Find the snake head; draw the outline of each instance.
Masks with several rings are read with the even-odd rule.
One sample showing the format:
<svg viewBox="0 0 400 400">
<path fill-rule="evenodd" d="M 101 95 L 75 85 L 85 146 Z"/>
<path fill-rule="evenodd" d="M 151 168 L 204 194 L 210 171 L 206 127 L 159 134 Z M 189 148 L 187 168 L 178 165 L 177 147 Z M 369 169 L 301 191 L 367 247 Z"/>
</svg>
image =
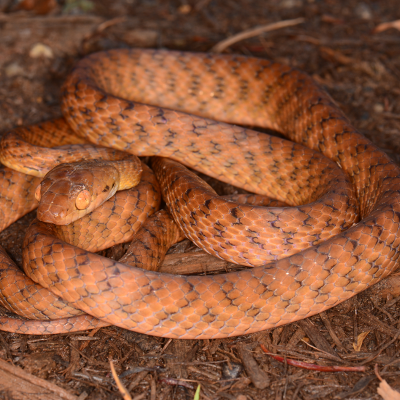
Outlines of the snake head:
<svg viewBox="0 0 400 400">
<path fill-rule="evenodd" d="M 108 162 L 101 161 L 79 162 L 75 163 L 61 164 L 50 171 L 44 178 L 35 191 L 35 197 L 39 202 L 39 206 L 37 212 L 37 217 L 40 221 L 51 223 L 58 225 L 67 225 L 73 222 L 94 210 L 115 194 L 119 187 L 119 173 L 117 169 Z"/>
</svg>

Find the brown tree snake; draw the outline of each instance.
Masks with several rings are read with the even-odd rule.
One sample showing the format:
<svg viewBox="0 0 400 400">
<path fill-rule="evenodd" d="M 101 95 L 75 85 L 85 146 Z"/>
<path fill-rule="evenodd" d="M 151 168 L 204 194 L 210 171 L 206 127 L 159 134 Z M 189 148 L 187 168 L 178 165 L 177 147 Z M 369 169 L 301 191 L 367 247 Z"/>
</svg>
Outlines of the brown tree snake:
<svg viewBox="0 0 400 400">
<path fill-rule="evenodd" d="M 95 53 L 79 61 L 63 86 L 62 109 L 64 119 L 12 131 L 2 142 L 2 162 L 9 167 L 23 158 L 28 166 L 31 160 L 43 157 L 23 145 L 25 139 L 39 146 L 62 146 L 61 151 L 85 142 L 111 148 L 112 158 L 118 153 L 122 164 L 129 158 L 116 150 L 140 156 L 152 156 L 150 164 L 155 176 L 147 166 L 136 162 L 136 168 L 143 169 L 141 184 L 111 197 L 97 210 L 66 226 L 34 221 L 27 232 L 23 252 L 25 277 L 2 250 L 0 296 L 2 305 L 32 321 L 2 317 L 0 329 L 26 333 L 56 333 L 112 324 L 142 333 L 173 338 L 219 338 L 250 333 L 292 322 L 321 312 L 351 297 L 382 279 L 396 269 L 400 243 L 400 180 L 399 169 L 389 157 L 355 129 L 326 93 L 306 74 L 284 65 L 261 59 L 230 55 L 216 55 L 133 49 Z M 187 238 L 212 255 L 254 268 L 224 274 L 197 276 L 170 275 L 140 268 L 148 259 L 138 251 L 129 265 L 102 257 L 92 252 L 120 241 L 131 240 L 147 218 L 157 210 L 160 200 L 157 180 L 168 209 Z M 6 168 L 2 172 L 1 203 L 2 229 L 38 205 L 33 196 L 40 179 Z M 287 203 L 292 207 L 276 206 L 270 208 L 224 200 L 183 165 L 231 184 Z M 81 186 L 70 207 L 87 208 L 93 192 Z M 289 138 L 291 142 L 243 127 L 254 126 L 276 130 Z M 57 186 L 68 173 L 52 170 Z M 25 151 L 25 156 L 10 152 L 12 141 Z M 169 245 L 180 238 L 180 232 L 167 232 Z M 150 218 L 165 227 L 163 211 Z M 41 205 L 37 216 L 46 221 L 47 209 Z M 45 177 L 37 198 L 51 185 Z M 61 202 L 52 191 L 51 204 Z M 63 155 L 58 155 L 58 162 L 71 162 Z M 32 138 L 38 129 L 43 135 L 43 139 Z M 104 183 L 104 192 L 116 183 Z M 111 179 L 111 172 L 103 172 L 104 178 Z M 80 179 L 88 182 L 96 179 L 86 176 Z M 144 234 L 155 237 L 150 228 Z M 116 174 L 123 176 L 124 165 Z M 121 222 L 123 213 L 129 222 Z"/>
</svg>

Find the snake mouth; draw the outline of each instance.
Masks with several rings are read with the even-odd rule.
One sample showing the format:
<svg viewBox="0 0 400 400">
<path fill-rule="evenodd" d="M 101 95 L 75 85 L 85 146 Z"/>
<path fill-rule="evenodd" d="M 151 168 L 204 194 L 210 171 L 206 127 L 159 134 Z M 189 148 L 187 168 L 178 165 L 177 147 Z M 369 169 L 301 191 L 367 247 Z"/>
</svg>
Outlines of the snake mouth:
<svg viewBox="0 0 400 400">
<path fill-rule="evenodd" d="M 40 221 L 57 225 L 66 225 L 70 223 L 66 223 L 66 219 L 67 215 L 66 211 L 63 208 L 54 206 L 51 210 L 42 210 L 38 209 L 37 212 L 37 217 Z M 56 209 L 59 208 L 59 211 Z"/>
</svg>

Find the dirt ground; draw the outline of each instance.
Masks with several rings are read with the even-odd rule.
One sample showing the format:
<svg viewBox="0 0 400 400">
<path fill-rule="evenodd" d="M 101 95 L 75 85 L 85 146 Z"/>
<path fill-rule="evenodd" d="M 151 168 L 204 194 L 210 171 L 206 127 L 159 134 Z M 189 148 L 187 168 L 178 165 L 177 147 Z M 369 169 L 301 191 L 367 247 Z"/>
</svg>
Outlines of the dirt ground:
<svg viewBox="0 0 400 400">
<path fill-rule="evenodd" d="M 381 25 L 400 19 L 399 0 L 197 0 L 130 0 L 22 1 L 0 0 L 0 130 L 4 131 L 18 125 L 25 125 L 60 116 L 60 88 L 68 72 L 77 60 L 94 51 L 135 46 L 207 52 L 220 41 L 246 30 L 275 22 L 303 18 L 303 22 L 237 42 L 224 51 L 273 59 L 305 71 L 327 90 L 358 128 L 400 163 L 400 25 Z M 66 390 L 80 400 L 117 399 L 122 397 L 111 375 L 109 360 L 113 360 L 117 372 L 133 399 L 193 399 L 197 385 L 201 384 L 200 399 L 256 400 L 261 399 L 381 399 L 376 390 L 380 382 L 373 371 L 376 363 L 382 376 L 394 388 L 400 391 L 400 300 L 400 275 L 397 274 L 354 298 L 320 315 L 283 327 L 241 337 L 222 340 L 170 340 L 147 336 L 114 327 L 103 328 L 99 330 L 52 336 L 26 336 L 4 332 L 0 334 L 0 358 Z M 283 357 L 321 365 L 366 366 L 366 372 L 323 372 L 304 370 L 275 360 L 262 352 L 260 344 Z M 1 243 L 17 262 L 21 263 L 21 245 L 26 227 L 35 216 L 31 213 L 0 234 Z M 4 389 L 0 393 L 0 399 L 21 398 Z M 49 397 L 43 394 L 26 398 L 66 398 L 56 393 Z"/>
</svg>

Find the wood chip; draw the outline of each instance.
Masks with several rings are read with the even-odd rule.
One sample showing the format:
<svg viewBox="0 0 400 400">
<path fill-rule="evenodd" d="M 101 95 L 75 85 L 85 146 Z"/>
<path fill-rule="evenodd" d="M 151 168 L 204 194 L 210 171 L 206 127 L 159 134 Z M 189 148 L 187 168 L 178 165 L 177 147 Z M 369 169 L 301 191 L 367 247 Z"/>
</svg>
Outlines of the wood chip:
<svg viewBox="0 0 400 400">
<path fill-rule="evenodd" d="M 252 382 L 257 389 L 264 389 L 271 384 L 267 374 L 261 369 L 249 350 L 246 345 L 241 344 L 237 346 L 239 354 L 247 373 L 249 376 Z"/>
</svg>

